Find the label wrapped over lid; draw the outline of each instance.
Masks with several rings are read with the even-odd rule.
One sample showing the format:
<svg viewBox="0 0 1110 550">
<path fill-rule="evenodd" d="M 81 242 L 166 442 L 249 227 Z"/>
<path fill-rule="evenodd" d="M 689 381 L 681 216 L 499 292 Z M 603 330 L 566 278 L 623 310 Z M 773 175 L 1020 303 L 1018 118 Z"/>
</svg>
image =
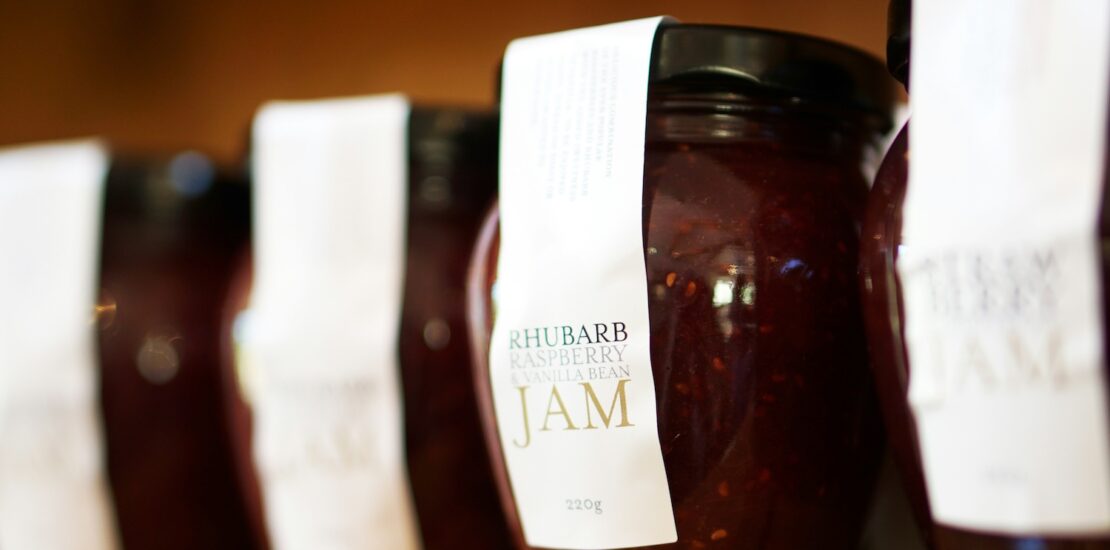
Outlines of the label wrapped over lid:
<svg viewBox="0 0 1110 550">
<path fill-rule="evenodd" d="M 109 163 L 105 147 L 94 141 L 42 145 L 0 150 L 0 300 L 4 313 L 0 317 L 0 442 L 0 546 L 6 550 L 114 549 L 118 546 L 104 468 L 104 443 L 97 396 L 97 373 L 94 338 L 97 273 L 103 191 Z"/>
<path fill-rule="evenodd" d="M 501 237 L 496 292 L 496 318 L 490 348 L 491 388 L 505 461 L 526 540 L 530 546 L 578 549 L 634 547 L 675 542 L 677 536 L 658 436 L 655 394 L 649 350 L 648 296 L 643 248 L 642 201 L 647 88 L 653 39 L 662 18 L 653 18 L 516 40 L 509 45 L 503 64 L 500 172 Z"/>
<path fill-rule="evenodd" d="M 249 313 L 237 323 L 239 358 L 249 362 L 249 396 L 254 412 L 253 446 L 271 541 L 277 549 L 308 550 L 364 548 L 399 550 L 419 548 L 403 451 L 402 412 L 397 353 L 403 278 L 407 175 L 406 130 L 410 106 L 403 96 L 384 96 L 320 101 L 270 103 L 262 108 L 254 123 L 255 228 L 254 279 Z"/>
<path fill-rule="evenodd" d="M 931 0 L 913 3 L 913 120 L 909 130 L 912 154 L 898 267 L 904 295 L 906 337 L 911 367 L 910 398 L 917 422 L 932 510 L 939 523 L 980 531 L 1045 535 L 1110 534 L 1110 450 L 1108 446 L 1102 275 L 1098 222 L 1105 167 L 1110 26 L 1110 4 L 1100 0 L 1018 0 L 1006 3 L 959 0 Z"/>
</svg>

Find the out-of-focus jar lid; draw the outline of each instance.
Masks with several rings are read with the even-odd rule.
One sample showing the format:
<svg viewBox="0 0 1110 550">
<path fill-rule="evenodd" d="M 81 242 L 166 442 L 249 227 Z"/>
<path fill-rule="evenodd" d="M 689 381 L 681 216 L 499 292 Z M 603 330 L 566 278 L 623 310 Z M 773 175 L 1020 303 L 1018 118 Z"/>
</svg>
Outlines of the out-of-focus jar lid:
<svg viewBox="0 0 1110 550">
<path fill-rule="evenodd" d="M 696 85 L 715 91 L 734 92 L 753 97 L 777 97 L 863 111 L 888 121 L 895 102 L 895 93 L 887 71 L 880 60 L 855 48 L 831 41 L 798 34 L 754 28 L 712 25 L 666 24 L 660 28 L 655 40 L 651 73 L 651 84 L 682 83 Z"/>
<path fill-rule="evenodd" d="M 912 0 L 892 0 L 889 5 L 888 18 L 887 65 L 892 75 L 908 88 L 911 44 L 911 22 Z"/>
<path fill-rule="evenodd" d="M 455 162 L 459 160 L 487 160 L 496 154 L 497 122 L 496 115 L 493 111 L 450 107 L 415 105 L 412 109 L 409 122 L 409 139 L 414 159 L 418 162 Z"/>
<path fill-rule="evenodd" d="M 143 242 L 155 246 L 183 235 L 188 229 L 187 224 L 213 225 L 218 219 L 245 226 L 249 221 L 249 191 L 246 174 L 241 166 L 219 166 L 204 154 L 194 151 L 183 151 L 172 155 L 118 156 L 114 158 L 108 174 L 105 192 L 105 209 L 106 223 L 121 223 L 134 224 L 143 228 L 133 236 L 135 242 Z"/>
<path fill-rule="evenodd" d="M 493 111 L 414 105 L 409 120 L 409 143 L 410 177 L 412 184 L 410 207 L 443 210 L 454 206 L 468 208 L 484 208 L 494 191 L 496 182 L 498 119 Z"/>
</svg>

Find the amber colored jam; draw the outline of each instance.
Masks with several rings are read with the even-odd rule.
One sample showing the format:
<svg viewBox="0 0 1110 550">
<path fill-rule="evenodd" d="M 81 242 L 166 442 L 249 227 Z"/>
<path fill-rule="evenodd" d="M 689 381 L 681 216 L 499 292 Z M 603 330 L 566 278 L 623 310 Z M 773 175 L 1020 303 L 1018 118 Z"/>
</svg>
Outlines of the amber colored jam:
<svg viewBox="0 0 1110 550">
<path fill-rule="evenodd" d="M 482 215 L 494 193 L 496 177 L 496 118 L 446 109 L 416 109 L 410 123 L 409 194 L 405 275 L 398 348 L 404 407 L 405 454 L 414 505 L 425 550 L 481 549 L 496 550 L 511 548 L 511 538 L 500 510 L 471 381 L 471 350 L 466 334 L 464 297 L 467 267 Z M 242 488 L 249 499 L 252 519 L 260 539 L 267 539 L 259 483 L 251 452 L 251 408 L 243 399 L 234 370 L 233 319 L 248 306 L 251 265 L 245 253 L 236 283 L 228 299 L 225 326 L 225 378 L 228 388 L 229 416 Z M 436 135 L 422 138 L 426 131 Z"/>
<path fill-rule="evenodd" d="M 220 375 L 220 314 L 237 251 L 246 240 L 248 207 L 245 183 L 208 179 L 205 161 L 189 152 L 169 164 L 130 163 L 114 164 L 107 184 L 102 245 L 99 359 L 108 474 L 123 548 L 180 550 L 213 549 L 241 550 L 253 548 L 244 504 L 235 485 L 233 456 L 227 444 L 222 405 Z"/>
<path fill-rule="evenodd" d="M 904 343 L 902 294 L 896 270 L 899 248 L 902 244 L 902 215 L 908 177 L 908 125 L 895 141 L 883 162 L 870 195 L 862 234 L 861 261 L 861 279 L 866 317 L 875 374 L 890 442 L 912 501 L 923 525 L 929 525 L 931 521 L 915 426 L 907 398 L 911 368 Z M 1016 536 L 973 532 L 933 523 L 932 540 L 940 550 L 1079 550 L 1110 549 L 1110 538 Z M 1102 214 L 1100 231 L 1104 244 L 1110 234 L 1107 217 Z M 1106 268 L 1108 255 L 1103 254 L 1103 286 L 1110 284 L 1110 271 Z M 1110 313 L 1110 308 L 1104 307 L 1104 314 Z"/>
<path fill-rule="evenodd" d="M 850 549 L 857 545 L 882 446 L 879 416 L 870 377 L 856 281 L 857 234 L 866 193 L 862 159 L 877 137 L 877 125 L 855 111 L 835 111 L 796 101 L 757 100 L 724 94 L 688 94 L 651 88 L 647 119 L 643 212 L 652 362 L 657 403 L 659 435 L 678 533 L 678 542 L 652 548 L 685 549 Z M 518 546 L 525 549 L 497 435 L 486 356 L 491 325 L 490 292 L 496 270 L 498 242 L 495 213 L 485 225 L 472 267 L 469 306 L 477 350 L 475 377 L 505 510 L 514 525 Z"/>
</svg>

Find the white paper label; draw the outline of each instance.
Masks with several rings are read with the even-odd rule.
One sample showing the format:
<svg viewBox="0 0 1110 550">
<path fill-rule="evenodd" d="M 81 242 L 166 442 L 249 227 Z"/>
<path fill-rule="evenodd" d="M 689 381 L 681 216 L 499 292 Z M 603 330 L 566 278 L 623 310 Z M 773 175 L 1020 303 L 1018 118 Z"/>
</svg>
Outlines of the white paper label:
<svg viewBox="0 0 1110 550">
<path fill-rule="evenodd" d="M 963 528 L 1017 534 L 1110 534 L 1110 460 L 1107 437 L 1100 248 L 1097 229 L 1104 165 L 1110 4 L 1102 0 L 1016 0 L 1006 1 L 931 0 L 914 4 L 910 178 L 904 214 L 904 245 L 900 251 L 899 274 L 903 285 L 907 343 L 912 366 L 910 398 L 916 416 L 933 513 L 940 523 Z"/>
<path fill-rule="evenodd" d="M 0 300 L 4 313 L 0 317 L 0 546 L 6 550 L 108 550 L 118 547 L 104 468 L 102 427 L 98 409 L 94 317 L 103 189 L 108 165 L 107 151 L 97 142 L 73 142 L 0 150 Z"/>
<path fill-rule="evenodd" d="M 397 348 L 403 279 L 406 199 L 408 101 L 398 95 L 323 101 L 272 103 L 260 110 L 254 125 L 255 224 L 255 272 L 249 317 L 242 328 L 240 347 L 251 363 L 254 419 L 253 445 L 271 541 L 277 550 L 415 549 L 419 547 L 404 456 Z"/>
<path fill-rule="evenodd" d="M 525 537 L 530 546 L 576 549 L 633 547 L 675 542 L 676 530 L 658 437 L 654 386 L 650 361 L 647 290 L 642 238 L 643 161 L 648 76 L 653 39 L 661 17 L 516 40 L 509 45 L 503 65 L 500 172 L 501 241 L 497 283 L 497 316 L 490 349 L 491 384 L 501 442 Z"/>
</svg>

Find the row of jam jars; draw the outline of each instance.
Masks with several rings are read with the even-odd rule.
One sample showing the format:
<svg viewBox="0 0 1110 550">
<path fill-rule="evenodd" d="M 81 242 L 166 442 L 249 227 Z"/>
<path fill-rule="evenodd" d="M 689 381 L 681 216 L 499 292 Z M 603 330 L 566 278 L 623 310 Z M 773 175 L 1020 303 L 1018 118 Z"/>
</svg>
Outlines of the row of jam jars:
<svg viewBox="0 0 1110 550">
<path fill-rule="evenodd" d="M 919 523 L 931 547 L 947 549 L 1022 550 L 1030 549 L 1047 550 L 1110 548 L 1110 539 L 1096 531 L 1049 532 L 1030 526 L 1028 517 L 1025 527 L 1010 528 L 1007 532 L 953 526 L 933 518 L 930 508 L 930 496 L 922 461 L 922 444 L 909 397 L 911 377 L 916 374 L 907 351 L 903 286 L 899 276 L 900 254 L 904 254 L 903 233 L 903 213 L 909 177 L 909 126 L 908 122 L 891 146 L 879 169 L 868 202 L 862 233 L 860 268 L 862 295 L 875 376 L 890 444 Z M 887 51 L 889 70 L 909 91 L 912 0 L 893 0 L 890 5 L 890 31 Z M 1100 239 L 1105 242 L 1108 226 L 1104 211 L 1098 223 Z M 988 438 L 975 442 L 981 449 L 965 449 L 969 454 L 998 443 Z M 1105 280 L 1107 255 L 1101 254 L 1101 277 Z M 1106 310 L 1105 293 L 1101 305 Z"/>
<path fill-rule="evenodd" d="M 890 125 L 894 86 L 879 61 L 848 46 L 800 35 L 737 27 L 672 24 L 659 28 L 651 61 L 643 184 L 643 227 L 650 324 L 650 351 L 662 454 L 678 535 L 678 541 L 658 548 L 798 549 L 803 548 L 853 548 L 858 542 L 882 447 L 880 421 L 869 371 L 856 276 L 858 233 L 870 176 L 863 166 Z M 468 294 L 474 341 L 476 386 L 500 492 L 519 548 L 526 548 L 505 466 L 489 386 L 488 348 L 497 305 L 494 293 L 500 246 L 497 211 L 486 219 L 473 262 Z"/>
<path fill-rule="evenodd" d="M 404 277 L 398 349 L 403 400 L 404 451 L 411 492 L 424 549 L 480 548 L 493 550 L 509 547 L 509 539 L 496 497 L 468 368 L 471 354 L 466 334 L 463 292 L 466 270 L 480 220 L 495 191 L 498 119 L 487 112 L 415 106 L 409 116 L 407 152 L 408 201 Z M 236 359 L 242 314 L 249 306 L 252 275 L 251 255 L 244 253 L 225 305 L 223 326 L 225 399 L 237 471 L 259 547 L 273 547 L 272 526 L 266 525 L 256 454 L 252 447 L 252 405 L 243 368 L 259 368 Z M 320 512 L 306 508 L 303 512 L 307 517 Z"/>
<path fill-rule="evenodd" d="M 248 177 L 239 171 L 219 169 L 200 153 L 188 152 L 163 160 L 124 157 L 113 162 L 106 187 L 99 313 L 100 372 L 108 473 L 122 543 L 129 548 L 262 548 L 268 545 L 250 447 L 249 410 L 240 398 L 238 383 L 228 359 L 231 332 L 226 297 L 231 295 L 231 311 L 240 308 L 249 290 L 250 267 L 242 251 L 249 230 Z M 405 397 L 406 453 L 425 548 L 450 548 L 462 541 L 475 548 L 504 548 L 507 543 L 491 481 L 466 366 L 470 354 L 463 324 L 463 279 L 479 217 L 491 198 L 496 154 L 496 119 L 486 114 L 448 109 L 414 109 L 410 120 L 409 149 L 410 194 L 405 292 L 399 348 Z"/>
</svg>

